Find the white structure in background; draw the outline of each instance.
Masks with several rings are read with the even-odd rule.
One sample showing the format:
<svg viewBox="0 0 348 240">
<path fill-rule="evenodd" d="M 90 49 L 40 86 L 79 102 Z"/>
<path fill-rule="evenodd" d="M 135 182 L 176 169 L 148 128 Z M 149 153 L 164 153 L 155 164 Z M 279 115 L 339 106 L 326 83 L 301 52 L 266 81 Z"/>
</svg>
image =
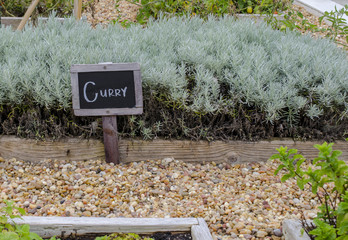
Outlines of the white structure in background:
<svg viewBox="0 0 348 240">
<path fill-rule="evenodd" d="M 322 16 L 326 10 L 328 12 L 336 10 L 335 9 L 336 6 L 337 10 L 343 9 L 344 5 L 348 5 L 348 0 L 333 0 L 335 1 L 327 0 L 295 0 L 294 4 L 301 6 L 302 6 L 309 12 L 317 16 Z M 347 22 L 348 24 L 348 17 L 344 16 Z"/>
</svg>

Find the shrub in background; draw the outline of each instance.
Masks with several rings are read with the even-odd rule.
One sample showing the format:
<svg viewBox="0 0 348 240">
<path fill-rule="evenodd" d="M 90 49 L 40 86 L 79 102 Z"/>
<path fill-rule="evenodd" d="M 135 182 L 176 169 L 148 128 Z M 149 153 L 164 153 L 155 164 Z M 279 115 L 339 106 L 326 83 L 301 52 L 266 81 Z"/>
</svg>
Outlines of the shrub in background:
<svg viewBox="0 0 348 240">
<path fill-rule="evenodd" d="M 293 127 L 304 126 L 317 131 L 324 131 L 325 125 L 334 127 L 347 121 L 348 61 L 346 53 L 327 40 L 315 40 L 310 37 L 276 31 L 263 24 L 256 25 L 250 21 L 236 21 L 231 16 L 218 19 L 211 17 L 206 21 L 199 18 L 172 18 L 168 19 L 163 17 L 157 21 L 150 21 L 145 29 L 136 24 L 127 29 L 114 25 L 104 28 L 93 29 L 86 23 L 67 19 L 62 25 L 51 17 L 46 25 L 41 24 L 36 28 L 27 27 L 23 32 L 17 32 L 7 28 L 0 28 L 0 104 L 4 107 L 2 121 L 9 121 L 18 126 L 19 119 L 11 121 L 10 117 L 23 112 L 31 114 L 29 110 L 34 108 L 37 116 L 47 115 L 44 111 L 64 111 L 71 115 L 71 94 L 69 69 L 72 64 L 109 62 L 139 62 L 141 66 L 145 106 L 145 114 L 137 117 L 124 117 L 121 121 L 125 125 L 118 130 L 131 135 L 152 138 L 157 136 L 203 138 L 217 137 L 226 139 L 231 138 L 253 139 L 255 134 L 264 137 L 275 135 L 290 136 L 301 135 L 301 130 L 288 130 Z M 53 121 L 59 121 L 60 117 L 53 116 Z M 272 129 L 273 123 L 277 130 Z M 345 132 L 338 131 L 342 136 Z M 212 130 L 216 131 L 209 135 Z"/>
<path fill-rule="evenodd" d="M 186 0 L 141 0 L 140 2 L 136 0 L 126 0 L 141 7 L 137 16 L 137 21 L 142 24 L 147 22 L 150 17 L 158 18 L 161 13 L 171 16 L 194 15 L 198 15 L 203 18 L 207 18 L 209 15 L 222 16 L 226 14 L 232 15 L 238 13 L 258 13 L 256 14 L 265 13 L 279 11 L 285 10 L 289 5 L 291 1 L 287 0 L 198 0 L 194 1 Z M 119 2 L 120 0 L 115 1 Z"/>
<path fill-rule="evenodd" d="M 334 11 L 328 12 L 326 11 L 319 19 L 319 26 L 315 24 L 310 23 L 308 19 L 305 18 L 303 14 L 299 11 L 290 10 L 284 15 L 284 19 L 282 20 L 277 19 L 272 13 L 272 15 L 268 14 L 266 18 L 267 23 L 276 29 L 280 29 L 282 31 L 297 31 L 300 35 L 302 31 L 313 32 L 311 33 L 320 32 L 326 33 L 326 37 L 327 37 L 346 48 L 347 51 L 348 47 L 348 29 L 347 22 L 344 16 L 348 17 L 348 5 L 346 5 L 339 10 L 336 7 Z M 324 20 L 330 23 L 328 27 L 326 28 L 321 27 L 323 20 Z M 338 41 L 338 36 L 344 39 L 343 41 Z"/>
<path fill-rule="evenodd" d="M 57 16 L 62 17 L 66 17 L 72 15 L 74 4 L 74 0 L 41 0 L 38 4 L 33 15 L 37 15 L 47 17 L 52 11 L 56 11 Z M 4 16 L 17 17 L 22 17 L 30 5 L 33 0 L 0 0 L 0 9 L 1 13 L 0 15 Z M 97 0 L 89 0 L 83 3 L 83 8 L 92 4 Z"/>
</svg>

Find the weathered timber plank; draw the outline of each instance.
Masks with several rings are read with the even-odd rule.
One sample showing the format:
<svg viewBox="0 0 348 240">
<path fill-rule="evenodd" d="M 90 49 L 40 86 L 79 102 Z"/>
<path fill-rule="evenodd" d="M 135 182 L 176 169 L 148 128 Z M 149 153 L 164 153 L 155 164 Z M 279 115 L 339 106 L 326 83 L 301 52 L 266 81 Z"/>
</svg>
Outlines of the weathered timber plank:
<svg viewBox="0 0 348 240">
<path fill-rule="evenodd" d="M 22 160 L 36 162 L 41 161 L 46 159 L 71 160 L 85 160 L 92 159 L 90 160 L 105 159 L 104 149 L 103 141 L 95 140 L 83 140 L 76 138 L 68 138 L 61 141 L 37 141 L 29 139 L 22 139 L 12 136 L 2 136 L 0 139 L 0 156 L 6 159 L 15 158 Z"/>
<path fill-rule="evenodd" d="M 119 152 L 118 144 L 117 123 L 117 117 L 115 116 L 104 116 L 102 117 L 103 125 L 103 137 L 104 141 L 105 159 L 107 163 L 111 163 L 118 164 L 120 163 L 120 159 Z"/>
<path fill-rule="evenodd" d="M 22 20 L 24 18 L 20 17 L 1 17 L 1 24 L 6 27 L 11 27 L 16 30 Z M 44 18 L 38 17 L 39 21 L 47 21 L 48 18 Z M 57 21 L 63 22 L 64 20 L 64 18 L 55 18 L 59 20 Z"/>
<path fill-rule="evenodd" d="M 212 236 L 209 230 L 207 223 L 201 218 L 199 218 L 197 219 L 199 224 L 197 225 L 193 225 L 191 229 L 191 235 L 193 240 L 213 240 Z"/>
<path fill-rule="evenodd" d="M 278 153 L 275 149 L 281 146 L 286 146 L 290 148 L 296 148 L 308 159 L 312 159 L 318 156 L 318 150 L 313 147 L 314 144 L 320 144 L 323 142 L 315 142 L 311 141 L 305 142 L 289 140 L 280 140 L 253 142 L 234 141 L 228 142 L 217 141 L 213 142 L 200 141 L 158 140 L 148 141 L 120 139 L 119 144 L 120 158 L 121 162 L 130 162 L 154 159 L 161 159 L 169 157 L 188 162 L 206 162 L 215 161 L 216 163 L 227 162 L 234 163 L 267 161 L 272 154 Z M 102 141 L 92 139 L 88 140 L 75 138 L 69 138 L 58 141 L 38 141 L 26 139 L 20 139 L 13 136 L 2 136 L 0 139 L 0 156 L 6 159 L 13 158 L 28 161 L 41 161 L 45 159 L 70 160 L 88 160 L 105 159 L 104 148 Z M 340 158 L 347 161 L 348 159 L 348 142 L 342 141 L 336 141 L 334 148 L 343 152 Z"/>
<path fill-rule="evenodd" d="M 19 219 L 15 219 L 15 222 L 19 224 L 29 224 L 32 231 L 38 234 L 42 237 L 60 236 L 63 231 L 66 236 L 72 233 L 79 235 L 90 233 L 112 233 L 117 232 L 128 233 L 130 232 L 134 233 L 149 234 L 157 232 L 168 232 L 166 231 L 175 232 L 190 232 L 193 225 L 198 225 L 198 220 L 194 218 L 121 218 L 83 217 L 48 217 L 24 216 L 23 220 Z"/>
<path fill-rule="evenodd" d="M 121 155 L 122 162 L 128 162 L 140 160 L 146 158 L 150 159 L 155 158 L 159 159 L 167 157 L 173 157 L 177 160 L 182 160 L 188 162 L 207 162 L 214 161 L 218 163 L 223 162 L 237 163 L 246 162 L 254 162 L 267 161 L 271 155 L 277 153 L 276 148 L 283 146 L 287 146 L 290 148 L 297 148 L 300 154 L 303 154 L 307 159 L 312 159 L 318 156 L 318 150 L 312 146 L 322 142 L 295 142 L 291 140 L 280 140 L 270 141 L 250 142 L 236 141 L 226 142 L 218 141 L 209 143 L 202 141 L 197 142 L 189 141 L 174 141 L 156 140 L 154 141 L 129 141 L 126 143 L 122 142 L 120 147 Z M 341 159 L 348 160 L 348 143 L 343 141 L 339 141 L 335 143 L 334 149 L 340 149 L 343 153 Z"/>
</svg>

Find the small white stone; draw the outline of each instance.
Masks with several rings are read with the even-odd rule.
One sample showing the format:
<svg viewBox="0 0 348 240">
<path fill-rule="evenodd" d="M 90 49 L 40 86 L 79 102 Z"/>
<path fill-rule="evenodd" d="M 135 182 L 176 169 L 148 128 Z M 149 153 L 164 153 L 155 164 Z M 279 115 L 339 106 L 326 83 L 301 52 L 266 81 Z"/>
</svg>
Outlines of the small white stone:
<svg viewBox="0 0 348 240">
<path fill-rule="evenodd" d="M 179 174 L 177 173 L 175 173 L 171 176 L 175 179 L 179 177 Z"/>
</svg>

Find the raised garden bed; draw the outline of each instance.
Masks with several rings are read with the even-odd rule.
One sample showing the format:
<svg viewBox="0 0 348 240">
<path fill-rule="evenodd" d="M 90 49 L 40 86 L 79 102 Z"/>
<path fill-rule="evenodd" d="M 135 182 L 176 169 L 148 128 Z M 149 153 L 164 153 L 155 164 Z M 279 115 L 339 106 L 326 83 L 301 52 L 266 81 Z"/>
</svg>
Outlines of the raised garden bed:
<svg viewBox="0 0 348 240">
<path fill-rule="evenodd" d="M 120 218 L 72 217 L 47 217 L 25 216 L 14 221 L 18 224 L 29 224 L 31 231 L 36 233 L 45 239 L 54 236 L 68 236 L 72 234 L 75 236 L 99 233 L 103 235 L 117 232 L 120 233 L 124 233 L 151 234 L 159 232 L 186 232 L 191 233 L 192 240 L 211 240 L 213 239 L 206 223 L 203 218 Z"/>
</svg>

